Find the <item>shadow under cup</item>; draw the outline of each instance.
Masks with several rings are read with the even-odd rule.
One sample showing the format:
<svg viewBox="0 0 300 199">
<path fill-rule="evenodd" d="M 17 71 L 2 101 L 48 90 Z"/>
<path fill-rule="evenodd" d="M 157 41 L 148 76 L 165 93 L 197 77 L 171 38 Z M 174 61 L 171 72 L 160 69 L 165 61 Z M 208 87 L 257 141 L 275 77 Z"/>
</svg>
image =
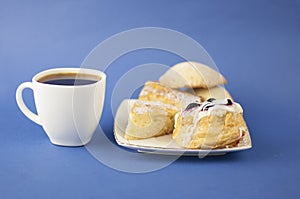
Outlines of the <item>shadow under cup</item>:
<svg viewBox="0 0 300 199">
<path fill-rule="evenodd" d="M 22 83 L 17 90 L 17 101 L 20 108 L 27 117 L 33 121 L 41 125 L 47 134 L 51 142 L 56 145 L 67 146 L 81 146 L 86 144 L 90 141 L 99 122 L 102 112 L 104 102 L 105 94 L 106 75 L 102 72 L 97 70 L 78 68 L 57 68 L 44 71 L 34 76 L 31 82 Z M 32 113 L 23 103 L 22 94 L 22 90 L 25 88 L 31 88 L 33 91 L 37 114 Z"/>
</svg>

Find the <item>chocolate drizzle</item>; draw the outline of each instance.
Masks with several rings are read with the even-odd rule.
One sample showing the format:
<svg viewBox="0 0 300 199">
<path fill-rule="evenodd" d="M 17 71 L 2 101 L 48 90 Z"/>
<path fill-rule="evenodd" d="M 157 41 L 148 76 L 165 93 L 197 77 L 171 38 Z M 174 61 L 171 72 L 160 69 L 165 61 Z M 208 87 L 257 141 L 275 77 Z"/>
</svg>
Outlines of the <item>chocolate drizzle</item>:
<svg viewBox="0 0 300 199">
<path fill-rule="evenodd" d="M 194 109 L 196 107 L 200 107 L 200 111 L 208 111 L 209 109 L 210 108 L 215 106 L 216 105 L 223 105 L 228 106 L 233 105 L 233 103 L 231 99 L 225 99 L 222 104 L 222 102 L 219 101 L 221 100 L 217 100 L 214 98 L 209 98 L 208 100 L 204 102 L 199 104 L 200 103 L 191 103 L 186 107 L 185 111 L 188 111 Z"/>
<path fill-rule="evenodd" d="M 208 102 L 212 102 L 216 100 L 215 98 L 211 98 L 207 99 Z"/>
<path fill-rule="evenodd" d="M 232 105 L 233 103 L 231 99 L 227 99 L 227 105 Z"/>
<path fill-rule="evenodd" d="M 198 107 L 202 104 L 195 103 L 191 103 L 186 107 L 185 111 L 191 110 L 192 109 L 196 107 Z"/>
</svg>

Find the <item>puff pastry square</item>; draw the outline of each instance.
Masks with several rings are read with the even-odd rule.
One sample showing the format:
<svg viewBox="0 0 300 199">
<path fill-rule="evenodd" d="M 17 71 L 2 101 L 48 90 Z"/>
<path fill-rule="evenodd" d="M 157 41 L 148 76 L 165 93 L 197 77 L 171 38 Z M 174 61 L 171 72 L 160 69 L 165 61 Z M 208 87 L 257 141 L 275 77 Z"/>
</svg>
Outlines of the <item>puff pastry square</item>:
<svg viewBox="0 0 300 199">
<path fill-rule="evenodd" d="M 173 134 L 173 138 L 177 144 L 183 147 L 193 149 L 206 149 L 223 148 L 228 147 L 235 146 L 244 134 L 248 130 L 245 122 L 243 118 L 243 110 L 241 106 L 237 103 L 232 102 L 229 98 L 224 100 L 217 100 L 210 102 L 206 102 L 199 104 L 192 104 L 187 107 L 187 109 L 177 114 L 175 128 Z"/>
<path fill-rule="evenodd" d="M 173 106 L 159 102 L 144 101 L 138 100 L 131 100 L 129 106 L 130 104 L 130 111 L 129 115 L 128 124 L 125 133 L 125 138 L 130 140 L 131 139 L 143 139 L 172 133 L 174 126 L 174 116 L 178 109 Z"/>
</svg>

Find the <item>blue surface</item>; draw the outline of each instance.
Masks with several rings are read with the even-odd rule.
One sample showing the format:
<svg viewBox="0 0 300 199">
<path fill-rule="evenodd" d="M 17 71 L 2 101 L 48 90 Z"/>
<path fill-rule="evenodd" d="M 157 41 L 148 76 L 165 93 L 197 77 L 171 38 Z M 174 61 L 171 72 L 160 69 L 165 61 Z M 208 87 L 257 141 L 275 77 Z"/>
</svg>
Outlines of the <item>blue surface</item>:
<svg viewBox="0 0 300 199">
<path fill-rule="evenodd" d="M 298 102 L 300 96 L 299 87 L 300 59 L 300 2 L 295 0 L 249 1 L 160 1 L 146 1 L 0 1 L 0 114 L 1 118 L 0 123 L 0 194 L 2 198 L 100 198 L 100 196 L 126 198 L 141 196 L 141 198 L 165 197 L 214 198 L 300 198 L 300 169 L 299 130 L 300 112 Z M 58 66 L 80 65 L 88 53 L 100 42 L 117 33 L 134 27 L 157 26 L 177 30 L 193 38 L 206 48 L 228 81 L 227 87 L 238 101 L 242 103 L 245 110 L 245 117 L 252 135 L 253 149 L 220 157 L 211 157 L 203 159 L 183 157 L 162 170 L 145 174 L 135 174 L 123 173 L 104 166 L 90 155 L 84 147 L 74 148 L 58 147 L 51 144 L 41 127 L 28 120 L 19 110 L 15 102 L 15 90 L 21 82 L 30 80 L 33 75 L 42 70 Z M 145 51 L 130 54 L 122 57 L 112 64 L 108 70 L 108 97 L 117 77 L 138 64 L 154 62 L 172 65 L 177 62 L 179 58 L 166 53 L 156 51 L 150 52 Z M 110 109 L 106 106 L 100 123 L 108 137 L 112 138 L 112 128 L 113 122 Z M 28 91 L 24 96 L 32 109 L 32 94 Z"/>
</svg>

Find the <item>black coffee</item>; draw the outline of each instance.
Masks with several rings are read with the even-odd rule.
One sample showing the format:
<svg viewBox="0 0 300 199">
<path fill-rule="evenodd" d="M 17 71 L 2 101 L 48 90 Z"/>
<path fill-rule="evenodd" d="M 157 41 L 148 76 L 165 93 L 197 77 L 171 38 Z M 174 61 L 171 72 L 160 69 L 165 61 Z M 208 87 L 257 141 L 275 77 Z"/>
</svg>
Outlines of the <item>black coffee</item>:
<svg viewBox="0 0 300 199">
<path fill-rule="evenodd" d="M 99 81 L 100 79 L 101 78 L 95 75 L 86 74 L 78 73 L 56 73 L 58 74 L 53 74 L 45 76 L 39 79 L 38 78 L 38 82 L 55 85 L 71 86 L 78 85 L 87 85 L 95 83 Z"/>
<path fill-rule="evenodd" d="M 56 79 L 54 80 L 44 81 L 43 83 L 47 84 L 58 85 L 64 85 L 68 86 L 79 85 L 86 85 L 95 83 L 98 82 L 93 80 L 79 79 Z"/>
</svg>

